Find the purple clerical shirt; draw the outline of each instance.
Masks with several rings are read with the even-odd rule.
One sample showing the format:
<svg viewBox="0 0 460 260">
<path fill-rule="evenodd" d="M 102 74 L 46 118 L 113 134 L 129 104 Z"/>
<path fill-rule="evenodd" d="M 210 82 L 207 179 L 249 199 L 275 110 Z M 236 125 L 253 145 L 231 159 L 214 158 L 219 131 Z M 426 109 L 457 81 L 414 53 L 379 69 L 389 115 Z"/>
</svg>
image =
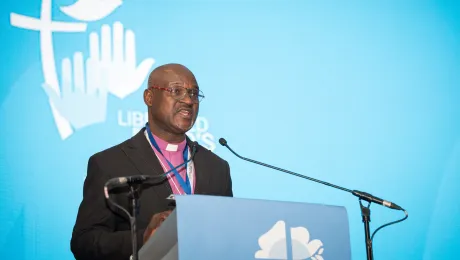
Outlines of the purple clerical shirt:
<svg viewBox="0 0 460 260">
<path fill-rule="evenodd" d="M 153 134 L 152 135 L 161 151 L 161 154 L 156 150 L 150 142 L 149 138 L 147 133 L 145 133 L 147 140 L 158 158 L 162 167 L 163 167 L 164 172 L 171 170 L 171 168 L 165 159 L 166 159 L 175 167 L 180 164 L 184 163 L 183 152 L 185 148 L 186 144 L 186 140 L 176 144 L 172 144 L 165 141 Z M 169 184 L 174 194 L 185 194 L 178 181 L 173 171 L 168 174 L 168 178 Z M 195 174 L 194 167 L 189 167 L 187 168 L 192 171 L 188 173 L 191 186 L 192 194 L 194 193 L 195 181 Z M 187 172 L 185 166 L 181 166 L 178 171 L 183 180 L 185 181 Z M 190 148 L 187 154 L 190 156 Z M 186 165 L 188 166 L 192 161 Z"/>
</svg>

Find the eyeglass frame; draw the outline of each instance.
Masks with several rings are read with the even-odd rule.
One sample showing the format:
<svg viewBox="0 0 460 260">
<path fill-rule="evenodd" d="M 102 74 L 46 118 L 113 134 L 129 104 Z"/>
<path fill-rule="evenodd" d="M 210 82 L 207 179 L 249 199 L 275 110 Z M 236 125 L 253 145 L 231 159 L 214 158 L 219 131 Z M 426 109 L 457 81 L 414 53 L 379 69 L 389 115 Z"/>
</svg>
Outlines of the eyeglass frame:
<svg viewBox="0 0 460 260">
<path fill-rule="evenodd" d="M 183 99 L 188 95 L 190 99 L 193 103 L 198 104 L 205 98 L 202 91 L 198 88 L 187 88 L 182 86 L 176 85 L 174 86 L 162 87 L 155 85 L 151 86 L 149 86 L 149 89 L 156 89 L 165 91 L 169 92 L 174 99 L 179 101 Z M 173 87 L 174 88 L 182 88 L 186 90 L 185 94 L 182 97 L 178 98 L 174 97 L 172 94 Z M 196 90 L 198 91 L 197 96 L 198 97 L 196 103 L 194 100 L 191 95 L 193 94 L 189 92 L 193 91 L 191 90 Z M 201 96 L 201 100 L 200 98 Z"/>
</svg>

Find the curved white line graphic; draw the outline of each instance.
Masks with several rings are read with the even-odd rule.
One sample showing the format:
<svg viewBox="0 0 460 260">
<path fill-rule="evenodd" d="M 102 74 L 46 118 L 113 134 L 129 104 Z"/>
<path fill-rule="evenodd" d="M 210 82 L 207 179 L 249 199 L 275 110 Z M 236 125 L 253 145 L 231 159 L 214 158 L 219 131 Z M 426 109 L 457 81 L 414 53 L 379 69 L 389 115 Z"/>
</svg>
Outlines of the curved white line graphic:
<svg viewBox="0 0 460 260">
<path fill-rule="evenodd" d="M 59 85 L 55 63 L 52 32 L 82 32 L 86 31 L 87 25 L 83 23 L 54 22 L 51 18 L 51 0 L 42 0 L 40 19 L 33 18 L 13 13 L 10 15 L 11 25 L 21 28 L 39 31 L 40 33 L 40 50 L 41 50 L 43 74 L 45 83 L 49 85 L 54 91 L 60 95 Z M 55 108 L 53 103 L 49 100 L 53 115 L 60 135 L 63 140 L 70 136 L 73 132 L 70 122 L 61 115 Z"/>
</svg>

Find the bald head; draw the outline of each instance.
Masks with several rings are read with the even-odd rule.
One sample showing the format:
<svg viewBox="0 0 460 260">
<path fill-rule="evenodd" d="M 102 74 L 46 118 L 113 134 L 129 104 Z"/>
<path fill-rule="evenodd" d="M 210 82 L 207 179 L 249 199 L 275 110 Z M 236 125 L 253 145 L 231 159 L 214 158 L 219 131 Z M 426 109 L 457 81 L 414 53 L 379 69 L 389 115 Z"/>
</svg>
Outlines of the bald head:
<svg viewBox="0 0 460 260">
<path fill-rule="evenodd" d="M 199 109 L 199 98 L 201 93 L 198 89 L 198 85 L 194 75 L 190 70 L 181 64 L 172 63 L 160 66 L 154 69 L 151 73 L 148 79 L 148 87 L 144 92 L 144 103 L 148 106 L 149 120 L 149 127 L 153 134 L 168 142 L 176 143 L 184 140 L 186 132 L 190 130 L 195 122 Z"/>
<path fill-rule="evenodd" d="M 192 72 L 188 68 L 183 65 L 175 63 L 170 63 L 168 64 L 162 65 L 154 69 L 149 76 L 148 83 L 147 87 L 157 86 L 166 87 L 172 83 L 179 82 L 186 85 L 197 87 L 196 79 Z"/>
</svg>

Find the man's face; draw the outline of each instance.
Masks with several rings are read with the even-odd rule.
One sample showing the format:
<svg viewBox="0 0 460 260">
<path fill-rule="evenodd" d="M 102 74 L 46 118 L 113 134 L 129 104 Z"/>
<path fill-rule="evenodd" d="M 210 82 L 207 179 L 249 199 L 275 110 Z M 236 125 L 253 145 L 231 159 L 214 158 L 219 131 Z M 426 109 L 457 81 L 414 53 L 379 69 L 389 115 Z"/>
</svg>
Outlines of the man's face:
<svg viewBox="0 0 460 260">
<path fill-rule="evenodd" d="M 154 122 L 164 130 L 174 134 L 184 134 L 192 128 L 197 118 L 199 107 L 199 103 L 191 98 L 189 92 L 192 88 L 193 93 L 198 93 L 198 87 L 196 81 L 193 77 L 182 76 L 175 73 L 169 73 L 162 84 L 157 85 L 150 89 L 153 95 L 153 102 L 151 111 Z"/>
</svg>

